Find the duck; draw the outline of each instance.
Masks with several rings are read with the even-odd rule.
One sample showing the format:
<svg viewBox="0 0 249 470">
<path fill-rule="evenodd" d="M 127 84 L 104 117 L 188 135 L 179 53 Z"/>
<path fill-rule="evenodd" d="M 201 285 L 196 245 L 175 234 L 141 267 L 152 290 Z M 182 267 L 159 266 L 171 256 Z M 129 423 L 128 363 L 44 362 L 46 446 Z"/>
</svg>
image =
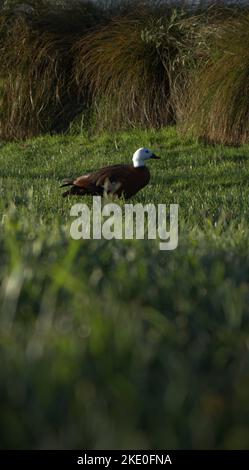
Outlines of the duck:
<svg viewBox="0 0 249 470">
<path fill-rule="evenodd" d="M 72 196 L 96 195 L 105 196 L 124 197 L 125 199 L 129 199 L 146 186 L 150 180 L 150 172 L 145 163 L 152 159 L 160 159 L 160 157 L 154 154 L 152 151 L 145 147 L 141 147 L 133 153 L 132 164 L 118 164 L 101 168 L 94 172 L 82 175 L 74 179 L 64 179 L 61 187 L 71 186 L 71 187 L 62 194 L 63 197 Z"/>
</svg>

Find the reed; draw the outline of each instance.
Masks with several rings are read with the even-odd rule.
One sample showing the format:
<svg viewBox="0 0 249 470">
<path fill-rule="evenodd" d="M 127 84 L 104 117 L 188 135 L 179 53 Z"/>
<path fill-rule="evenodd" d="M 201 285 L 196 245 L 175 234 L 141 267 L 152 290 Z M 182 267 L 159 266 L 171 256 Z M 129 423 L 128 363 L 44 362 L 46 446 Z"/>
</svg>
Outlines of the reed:
<svg viewBox="0 0 249 470">
<path fill-rule="evenodd" d="M 76 91 L 76 84 L 72 77 L 73 57 L 71 51 L 73 43 L 94 25 L 98 22 L 103 21 L 102 11 L 90 4 L 74 5 L 73 9 L 60 9 L 52 7 L 47 8 L 45 1 L 37 6 L 38 2 L 33 2 L 33 10 L 28 13 L 17 13 L 15 9 L 11 9 L 2 16 L 0 22 L 0 51 L 1 55 L 0 72 L 1 93 L 0 98 L 0 136 L 4 139 L 16 139 L 25 138 L 46 132 L 65 131 L 75 116 L 85 108 L 85 97 L 82 92 L 79 101 L 79 95 Z"/>
<path fill-rule="evenodd" d="M 238 145 L 249 141 L 249 127 L 248 123 L 249 111 L 249 17 L 248 10 L 243 9 L 232 14 L 208 25 L 201 31 L 202 37 L 205 41 L 207 54 L 204 60 L 200 61 L 199 67 L 190 75 L 185 98 L 185 106 L 181 118 L 185 132 L 191 131 L 195 136 L 200 137 L 210 142 L 217 142 L 228 144 Z"/>
<path fill-rule="evenodd" d="M 159 6 L 155 7 L 148 5 L 139 9 L 135 8 L 130 13 L 126 13 L 114 18 L 105 26 L 86 35 L 77 42 L 74 48 L 74 54 L 76 58 L 75 71 L 76 80 L 80 90 L 89 89 L 89 105 L 93 108 L 95 126 L 99 129 L 114 129 L 128 127 L 159 127 L 174 123 L 176 118 L 172 93 L 174 86 L 174 81 L 188 53 L 191 33 L 191 22 L 186 20 L 188 14 L 180 10 Z"/>
</svg>

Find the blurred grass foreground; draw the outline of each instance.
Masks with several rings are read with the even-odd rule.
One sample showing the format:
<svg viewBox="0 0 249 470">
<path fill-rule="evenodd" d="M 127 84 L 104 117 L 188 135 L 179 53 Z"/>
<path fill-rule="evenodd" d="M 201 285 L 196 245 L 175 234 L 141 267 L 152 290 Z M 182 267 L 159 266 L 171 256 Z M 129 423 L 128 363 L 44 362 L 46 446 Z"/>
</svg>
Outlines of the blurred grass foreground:
<svg viewBox="0 0 249 470">
<path fill-rule="evenodd" d="M 0 155 L 0 446 L 4 449 L 50 448 L 63 449 L 162 448 L 175 449 L 210 448 L 225 449 L 249 447 L 249 288 L 248 222 L 249 212 L 249 146 L 233 147 L 209 146 L 178 137 L 176 129 L 104 134 L 99 138 L 86 135 L 42 137 L 26 141 L 1 145 Z M 116 162 L 129 161 L 133 149 L 138 147 L 140 142 L 151 148 L 160 150 L 161 162 L 153 167 L 151 184 L 138 194 L 132 202 L 180 203 L 180 227 L 179 246 L 174 252 L 159 252 L 157 241 L 136 240 L 100 240 L 72 241 L 69 235 L 71 202 L 60 197 L 59 182 L 60 178 Z"/>
</svg>

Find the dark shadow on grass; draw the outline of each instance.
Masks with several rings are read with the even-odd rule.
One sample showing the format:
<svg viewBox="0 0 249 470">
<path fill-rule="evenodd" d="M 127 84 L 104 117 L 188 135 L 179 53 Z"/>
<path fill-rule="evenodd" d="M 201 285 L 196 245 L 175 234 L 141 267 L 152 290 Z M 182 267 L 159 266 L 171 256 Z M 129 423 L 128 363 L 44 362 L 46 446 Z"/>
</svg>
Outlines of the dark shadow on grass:
<svg viewBox="0 0 249 470">
<path fill-rule="evenodd" d="M 230 156 L 224 157 L 224 161 L 232 161 L 236 163 L 240 163 L 249 162 L 249 155 L 232 155 L 234 156 Z"/>
<path fill-rule="evenodd" d="M 11 178 L 21 180 L 27 180 L 31 179 L 38 180 L 45 180 L 49 179 L 54 181 L 54 182 L 58 181 L 59 182 L 66 178 L 75 178 L 81 175 L 96 171 L 93 169 L 84 169 L 82 170 L 76 171 L 72 174 L 71 172 L 67 172 L 59 173 L 56 170 L 56 175 L 55 177 L 55 173 L 51 171 L 47 173 L 45 173 L 41 175 L 32 173 L 32 171 L 21 173 L 17 171 L 13 171 L 9 170 L 0 171 L 0 178 L 11 179 Z"/>
</svg>

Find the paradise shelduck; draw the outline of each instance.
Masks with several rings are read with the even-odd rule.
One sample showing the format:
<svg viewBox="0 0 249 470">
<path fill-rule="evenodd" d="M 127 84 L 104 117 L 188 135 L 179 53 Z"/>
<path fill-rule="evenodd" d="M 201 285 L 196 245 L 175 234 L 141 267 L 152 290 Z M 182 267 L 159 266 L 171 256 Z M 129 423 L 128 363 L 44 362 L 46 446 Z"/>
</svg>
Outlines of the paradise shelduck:
<svg viewBox="0 0 249 470">
<path fill-rule="evenodd" d="M 133 154 L 133 165 L 121 164 L 105 167 L 98 170 L 92 173 L 81 176 L 75 179 L 65 179 L 60 187 L 71 186 L 70 189 L 63 193 L 63 197 L 74 195 L 82 196 L 83 195 L 113 195 L 120 198 L 122 195 L 127 199 L 131 197 L 148 184 L 150 179 L 150 173 L 148 167 L 145 166 L 146 161 L 152 159 L 161 159 L 147 148 L 140 148 Z"/>
</svg>

